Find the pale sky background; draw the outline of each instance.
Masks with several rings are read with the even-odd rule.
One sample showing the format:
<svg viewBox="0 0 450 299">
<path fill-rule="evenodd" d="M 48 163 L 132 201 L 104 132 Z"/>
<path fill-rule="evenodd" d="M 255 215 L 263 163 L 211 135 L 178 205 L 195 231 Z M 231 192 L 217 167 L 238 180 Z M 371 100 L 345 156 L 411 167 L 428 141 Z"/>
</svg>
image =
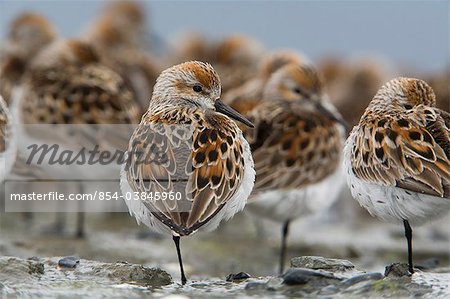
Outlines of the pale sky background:
<svg viewBox="0 0 450 299">
<path fill-rule="evenodd" d="M 370 55 L 385 57 L 394 64 L 407 66 L 422 71 L 439 71 L 449 65 L 450 50 L 450 5 L 448 0 L 414 1 L 169 1 L 165 1 L 143 1 L 145 8 L 149 15 L 152 29 L 156 34 L 168 40 L 174 39 L 179 33 L 194 30 L 202 32 L 211 37 L 218 38 L 231 33 L 242 33 L 250 35 L 262 42 L 270 50 L 284 48 L 295 48 L 315 60 L 327 54 L 334 54 L 348 57 Z M 60 33 L 65 36 L 76 36 L 96 14 L 102 3 L 101 1 L 44 1 L 40 0 L 24 1 L 0 0 L 0 34 L 2 38 L 6 35 L 8 24 L 15 15 L 24 10 L 35 10 L 47 16 L 58 28 Z"/>
</svg>

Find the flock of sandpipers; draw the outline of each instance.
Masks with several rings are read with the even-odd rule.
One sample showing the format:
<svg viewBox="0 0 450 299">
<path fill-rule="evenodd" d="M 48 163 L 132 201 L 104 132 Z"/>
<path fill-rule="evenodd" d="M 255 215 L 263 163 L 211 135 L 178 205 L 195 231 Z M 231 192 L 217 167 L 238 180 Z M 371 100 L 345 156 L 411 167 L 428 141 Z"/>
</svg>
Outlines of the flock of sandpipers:
<svg viewBox="0 0 450 299">
<path fill-rule="evenodd" d="M 450 210 L 450 113 L 436 107 L 437 100 L 448 107 L 448 98 L 437 98 L 432 88 L 424 80 L 402 77 L 392 79 L 383 85 L 376 81 L 380 76 L 369 67 L 354 72 L 342 63 L 330 60 L 316 68 L 305 56 L 290 50 L 266 54 L 258 42 L 243 36 L 231 36 L 217 42 L 208 42 L 195 34 L 175 45 L 166 59 L 157 59 L 148 51 L 145 41 L 146 18 L 138 3 L 126 1 L 108 3 L 83 34 L 75 39 L 61 38 L 44 16 L 25 12 L 14 19 L 0 57 L 0 137 L 1 180 L 7 176 L 16 157 L 15 140 L 19 138 L 12 123 L 42 124 L 133 124 L 137 126 L 128 143 L 129 162 L 120 169 L 120 184 L 123 194 L 182 194 L 177 200 L 145 199 L 126 202 L 130 212 L 139 221 L 153 229 L 172 234 L 176 247 L 181 270 L 182 284 L 186 283 L 180 249 L 180 237 L 188 236 L 199 230 L 211 230 L 245 208 L 262 217 L 283 223 L 279 271 L 283 271 L 289 223 L 296 218 L 326 210 L 333 204 L 346 181 L 354 198 L 373 215 L 383 220 L 404 225 L 408 248 L 409 272 L 413 273 L 411 227 L 437 218 Z M 141 154 L 154 155 L 155 151 L 164 154 L 165 160 L 140 163 Z"/>
</svg>

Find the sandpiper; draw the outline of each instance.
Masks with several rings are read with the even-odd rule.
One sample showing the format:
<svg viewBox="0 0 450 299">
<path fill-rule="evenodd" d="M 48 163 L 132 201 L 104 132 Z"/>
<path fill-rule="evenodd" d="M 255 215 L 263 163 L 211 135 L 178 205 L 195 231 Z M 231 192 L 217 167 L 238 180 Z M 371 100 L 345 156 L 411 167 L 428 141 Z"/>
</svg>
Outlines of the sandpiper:
<svg viewBox="0 0 450 299">
<path fill-rule="evenodd" d="M 286 241 L 289 225 L 292 220 L 327 209 L 337 198 L 344 183 L 341 166 L 341 151 L 343 146 L 345 133 L 344 122 L 333 106 L 327 101 L 327 97 L 323 90 L 322 80 L 315 68 L 308 64 L 291 63 L 284 66 L 273 73 L 266 85 L 262 101 L 248 114 L 249 118 L 255 125 L 255 131 L 245 130 L 244 134 L 250 144 L 255 163 L 256 179 L 253 196 L 248 206 L 250 210 L 264 217 L 283 223 L 279 273 L 283 273 L 286 250 Z"/>
<path fill-rule="evenodd" d="M 5 41 L 0 48 L 0 92 L 7 104 L 10 104 L 12 92 L 15 86 L 19 84 L 27 68 L 28 63 L 46 46 L 55 40 L 57 36 L 56 30 L 53 26 L 44 16 L 34 13 L 23 13 L 14 18 L 10 24 L 9 33 Z"/>
<path fill-rule="evenodd" d="M 224 101 L 234 109 L 245 115 L 248 113 L 262 101 L 264 90 L 267 82 L 275 71 L 287 64 L 294 63 L 306 62 L 307 58 L 300 54 L 290 50 L 281 50 L 270 54 L 263 58 L 260 64 L 257 72 L 255 72 L 254 76 L 242 84 L 230 90 L 224 94 Z"/>
<path fill-rule="evenodd" d="M 450 209 L 450 114 L 435 107 L 436 99 L 432 88 L 423 80 L 399 77 L 390 81 L 380 88 L 346 141 L 344 152 L 344 160 L 347 173 L 347 180 L 353 196 L 370 214 L 388 222 L 403 224 L 407 241 L 409 272 L 414 273 L 412 254 L 412 232 L 411 225 L 418 225 L 446 214 Z"/>
<path fill-rule="evenodd" d="M 98 53 L 87 43 L 73 39 L 62 39 L 54 42 L 45 48 L 30 62 L 25 74 L 21 85 L 16 88 L 13 93 L 13 115 L 19 124 L 24 124 L 20 130 L 20 149 L 24 149 L 31 144 L 44 142 L 51 145 L 56 144 L 65 149 L 72 150 L 82 147 L 90 150 L 94 146 L 93 142 L 98 145 L 105 144 L 111 134 L 106 137 L 93 127 L 101 129 L 98 125 L 115 124 L 137 124 L 139 120 L 139 108 L 128 86 L 119 75 L 101 63 Z M 77 169 L 83 172 L 78 174 L 78 179 L 81 174 L 84 180 L 100 180 L 120 169 L 118 164 L 111 163 L 102 167 L 91 167 L 86 162 Z M 70 176 L 74 168 L 63 167 L 59 169 L 47 164 L 47 168 L 41 165 L 43 170 L 47 171 L 50 177 L 60 178 Z M 55 130 L 50 134 L 42 134 L 36 136 L 32 128 L 34 124 L 55 124 Z M 70 129 L 80 128 L 73 125 L 91 125 L 88 132 L 75 136 L 69 135 Z M 83 224 L 84 213 L 78 212 L 79 218 L 76 235 L 81 238 L 84 234 Z M 59 223 L 56 228 L 61 232 L 63 220 L 59 218 Z M 108 170 L 110 166 L 114 171 Z M 83 186 L 80 184 L 80 192 Z"/>
<path fill-rule="evenodd" d="M 128 150 L 128 158 L 121 171 L 121 189 L 130 212 L 138 222 L 158 231 L 172 234 L 177 251 L 180 267 L 182 284 L 186 283 L 180 249 L 180 237 L 188 236 L 199 230 L 214 230 L 222 220 L 228 220 L 236 213 L 242 210 L 253 187 L 255 174 L 250 148 L 241 131 L 232 118 L 252 127 L 250 122 L 220 100 L 221 88 L 219 77 L 210 64 L 196 61 L 191 61 L 174 66 L 162 72 L 158 78 L 148 110 L 143 116 L 140 124 L 131 137 Z M 150 156 L 149 162 L 142 162 L 142 156 Z M 162 156 L 158 159 L 154 157 L 158 152 Z"/>
</svg>

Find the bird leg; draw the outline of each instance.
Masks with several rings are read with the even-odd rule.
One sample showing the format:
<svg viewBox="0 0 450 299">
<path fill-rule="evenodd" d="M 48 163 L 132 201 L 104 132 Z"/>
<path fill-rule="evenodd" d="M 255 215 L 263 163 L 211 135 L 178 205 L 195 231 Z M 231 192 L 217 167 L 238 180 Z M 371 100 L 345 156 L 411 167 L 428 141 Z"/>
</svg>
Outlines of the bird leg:
<svg viewBox="0 0 450 299">
<path fill-rule="evenodd" d="M 84 228 L 85 218 L 85 214 L 83 206 L 83 201 L 80 200 L 78 203 L 77 220 L 77 228 L 75 237 L 78 238 L 84 238 L 85 234 Z M 83 183 L 80 183 L 79 188 L 80 194 L 83 194 L 84 192 L 84 188 L 82 184 Z"/>
<path fill-rule="evenodd" d="M 181 275 L 181 279 L 182 285 L 185 285 L 187 281 L 184 271 L 183 265 L 180 248 L 180 236 L 173 236 L 173 240 L 175 244 L 177 252 L 180 268 Z"/>
<path fill-rule="evenodd" d="M 414 273 L 412 257 L 412 230 L 408 220 L 403 220 L 404 227 L 405 231 L 405 236 L 407 240 L 408 252 L 408 261 L 409 271 L 412 275 Z"/>
<path fill-rule="evenodd" d="M 286 247 L 287 237 L 289 230 L 289 228 L 290 220 L 288 220 L 283 223 L 282 232 L 281 248 L 280 255 L 280 264 L 279 273 L 282 274 L 284 270 L 285 259 L 286 253 Z"/>
</svg>

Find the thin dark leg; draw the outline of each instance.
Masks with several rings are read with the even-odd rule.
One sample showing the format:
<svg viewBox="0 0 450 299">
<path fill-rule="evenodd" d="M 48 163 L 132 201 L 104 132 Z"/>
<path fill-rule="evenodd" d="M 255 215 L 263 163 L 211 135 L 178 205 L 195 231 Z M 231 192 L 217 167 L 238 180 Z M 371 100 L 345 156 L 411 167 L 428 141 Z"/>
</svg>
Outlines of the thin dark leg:
<svg viewBox="0 0 450 299">
<path fill-rule="evenodd" d="M 409 220 L 403 220 L 404 227 L 405 231 L 405 235 L 407 240 L 408 252 L 408 261 L 409 271 L 412 275 L 414 272 L 413 266 L 412 251 L 412 230 L 408 221 Z"/>
<path fill-rule="evenodd" d="M 173 240 L 175 244 L 177 252 L 180 268 L 181 275 L 181 279 L 182 285 L 185 285 L 187 281 L 184 271 L 183 265 L 180 248 L 180 237 L 178 236 L 173 236 Z"/>
<path fill-rule="evenodd" d="M 83 206 L 83 201 L 80 200 L 78 203 L 77 220 L 77 222 L 76 238 L 84 238 L 85 234 L 84 226 L 85 222 L 85 214 Z M 82 183 L 80 183 L 79 190 L 80 194 L 82 194 L 84 193 L 84 189 Z"/>
<path fill-rule="evenodd" d="M 284 270 L 285 259 L 286 253 L 287 237 L 289 230 L 289 228 L 290 220 L 288 220 L 283 223 L 282 232 L 281 248 L 280 255 L 280 264 L 279 273 L 282 274 Z"/>
</svg>

